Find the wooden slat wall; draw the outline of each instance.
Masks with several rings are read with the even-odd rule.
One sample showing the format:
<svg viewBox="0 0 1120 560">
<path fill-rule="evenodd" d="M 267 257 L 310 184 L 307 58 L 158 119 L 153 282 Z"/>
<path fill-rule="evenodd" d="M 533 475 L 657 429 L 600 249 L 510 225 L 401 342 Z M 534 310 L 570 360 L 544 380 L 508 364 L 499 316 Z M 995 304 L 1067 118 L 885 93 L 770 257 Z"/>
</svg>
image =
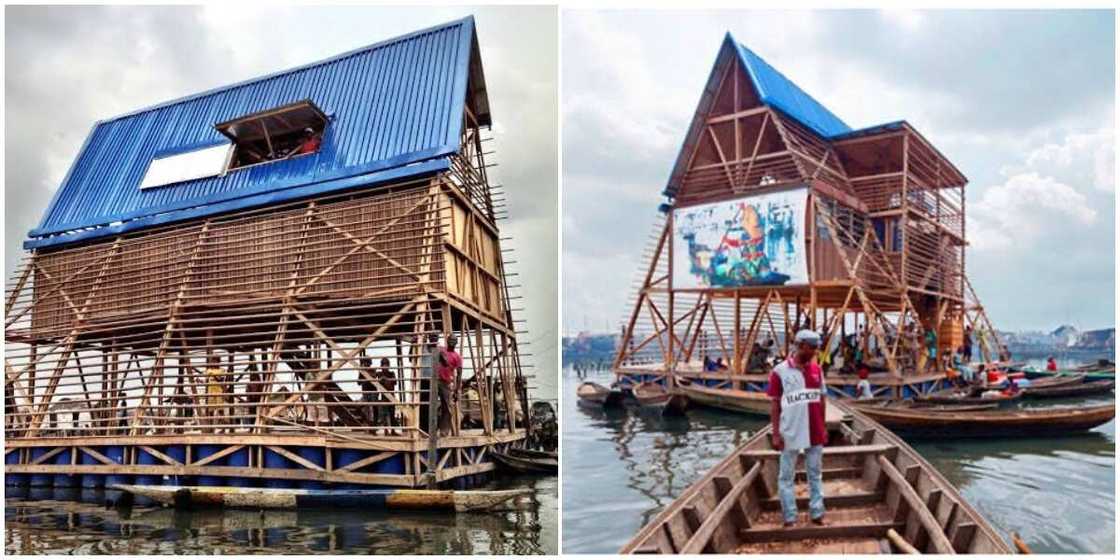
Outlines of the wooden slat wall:
<svg viewBox="0 0 1120 560">
<path fill-rule="evenodd" d="M 283 297 L 288 288 L 300 257 L 299 285 L 308 284 L 301 297 L 328 299 L 389 296 L 398 300 L 423 291 L 416 273 L 427 250 L 442 252 L 439 228 L 432 229 L 427 217 L 435 202 L 430 202 L 427 184 L 418 188 L 347 199 L 303 203 L 283 210 L 212 220 L 184 296 L 187 304 L 194 301 L 233 304 L 250 299 Z M 85 319 L 91 323 L 165 311 L 174 298 L 179 279 L 185 274 L 189 253 L 199 237 L 201 225 L 195 224 L 164 232 L 137 235 L 120 241 L 116 254 L 112 255 L 114 240 L 37 255 L 32 323 L 35 338 L 64 336 L 75 318 L 73 306 L 80 306 L 104 266 L 103 289 L 91 303 Z M 428 285 L 437 291 L 442 289 L 441 278 L 432 277 Z M 367 248 L 358 245 L 372 238 Z M 436 258 L 437 270 L 444 260 Z M 302 243 L 304 251 L 293 250 Z M 54 289 L 63 281 L 64 289 Z"/>
</svg>

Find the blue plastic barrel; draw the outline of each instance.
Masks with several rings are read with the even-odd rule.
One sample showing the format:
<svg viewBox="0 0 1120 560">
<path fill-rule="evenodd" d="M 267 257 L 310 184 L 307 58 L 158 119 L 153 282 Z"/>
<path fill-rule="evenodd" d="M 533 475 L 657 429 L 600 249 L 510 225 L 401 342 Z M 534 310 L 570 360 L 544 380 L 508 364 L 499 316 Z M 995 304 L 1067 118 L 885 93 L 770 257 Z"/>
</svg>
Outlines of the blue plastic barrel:
<svg viewBox="0 0 1120 560">
<path fill-rule="evenodd" d="M 31 476 L 31 486 L 38 488 L 49 487 L 54 486 L 54 475 L 50 474 L 42 474 L 36 473 Z M 45 447 L 31 447 L 31 462 L 33 463 L 42 456 L 47 454 L 50 450 Z"/>
<path fill-rule="evenodd" d="M 159 450 L 179 463 L 186 463 L 186 446 L 181 444 L 164 446 Z M 165 477 L 161 477 L 163 485 L 189 485 L 189 480 L 185 477 L 177 475 L 172 475 Z"/>
<path fill-rule="evenodd" d="M 83 488 L 93 489 L 103 487 L 105 482 L 105 476 L 100 474 L 83 473 L 81 484 Z M 102 463 L 90 454 L 84 451 L 79 451 L 79 463 L 82 465 L 101 465 Z M 97 450 L 100 452 L 104 450 Z"/>
<path fill-rule="evenodd" d="M 263 455 L 264 469 L 289 469 L 293 468 L 293 462 L 284 456 L 269 449 L 265 449 Z M 270 477 L 264 480 L 264 486 L 270 488 L 289 488 L 293 487 L 293 482 L 280 478 Z"/>
<path fill-rule="evenodd" d="M 336 455 L 338 466 L 342 467 L 366 458 L 368 456 L 368 452 L 360 450 L 347 449 L 337 450 Z M 349 483 L 338 483 L 333 486 L 339 489 L 360 489 L 371 488 L 372 486 L 368 485 Z"/>
<path fill-rule="evenodd" d="M 5 472 L 4 480 L 5 486 L 27 486 L 29 483 L 29 475 L 22 473 L 14 473 L 10 474 Z M 20 449 L 8 449 L 5 455 L 5 465 L 16 465 L 20 464 L 19 458 L 20 456 Z"/>
<path fill-rule="evenodd" d="M 163 463 L 146 450 L 137 448 L 137 465 L 157 465 Z M 136 475 L 136 483 L 140 485 L 157 485 L 161 484 L 161 477 L 157 475 L 146 474 L 146 475 Z"/>
<path fill-rule="evenodd" d="M 228 466 L 235 467 L 249 467 L 250 451 L 249 447 L 245 447 L 227 456 L 228 460 Z M 227 485 L 237 487 L 250 487 L 255 486 L 257 479 L 246 477 L 228 477 Z"/>
<path fill-rule="evenodd" d="M 325 466 L 325 449 L 321 447 L 303 446 L 298 449 L 298 455 L 302 458 L 318 466 Z M 300 482 L 300 487 L 306 489 L 323 489 L 327 486 L 323 482 L 312 480 L 305 480 Z"/>
<path fill-rule="evenodd" d="M 207 444 L 196 446 L 194 450 L 196 455 L 195 462 L 204 459 L 216 453 L 220 450 L 218 445 Z M 204 475 L 197 476 L 197 484 L 200 486 L 224 486 L 225 482 L 223 477 Z M 207 464 L 206 466 L 223 466 L 227 465 L 227 457 L 223 457 Z"/>
<path fill-rule="evenodd" d="M 79 486 L 82 478 L 80 475 L 70 474 L 55 474 L 53 480 L 53 486 L 60 488 L 71 488 Z M 67 449 L 54 457 L 54 464 L 63 466 L 70 467 L 72 458 L 73 449 Z"/>
<path fill-rule="evenodd" d="M 102 451 L 104 455 L 118 465 L 125 465 L 125 448 L 122 446 L 105 446 Z M 104 482 L 106 486 L 111 486 L 115 484 L 130 484 L 133 479 L 133 475 L 123 474 L 109 474 L 104 477 Z"/>
</svg>

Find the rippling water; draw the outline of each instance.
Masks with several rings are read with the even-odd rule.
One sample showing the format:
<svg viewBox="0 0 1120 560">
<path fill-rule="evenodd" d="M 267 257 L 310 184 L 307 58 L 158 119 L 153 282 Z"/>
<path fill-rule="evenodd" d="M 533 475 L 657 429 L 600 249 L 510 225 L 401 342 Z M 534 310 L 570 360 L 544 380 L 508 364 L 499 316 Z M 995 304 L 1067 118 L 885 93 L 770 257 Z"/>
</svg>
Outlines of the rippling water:
<svg viewBox="0 0 1120 560">
<path fill-rule="evenodd" d="M 412 513 L 352 510 L 257 511 L 242 510 L 214 510 L 185 512 L 159 507 L 135 507 L 128 511 L 104 507 L 105 492 L 70 491 L 43 489 L 23 490 L 24 496 L 15 498 L 7 487 L 5 514 L 5 554 L 331 554 L 555 554 L 557 550 L 557 477 L 539 478 L 510 478 L 494 487 L 534 487 L 536 499 L 527 507 L 515 511 L 453 514 L 416 512 Z"/>
<path fill-rule="evenodd" d="M 689 410 L 687 418 L 659 418 L 637 411 L 589 411 L 576 405 L 575 390 L 580 382 L 571 371 L 565 370 L 563 380 L 563 404 L 564 553 L 613 553 L 659 511 L 766 423 L 762 420 L 707 409 Z M 1115 549 L 1115 420 L 1083 436 L 987 441 L 914 442 L 914 448 L 936 466 L 1003 535 L 1016 530 L 1035 552 L 1108 553 Z M 605 384 L 614 379 L 604 371 L 596 380 Z"/>
</svg>

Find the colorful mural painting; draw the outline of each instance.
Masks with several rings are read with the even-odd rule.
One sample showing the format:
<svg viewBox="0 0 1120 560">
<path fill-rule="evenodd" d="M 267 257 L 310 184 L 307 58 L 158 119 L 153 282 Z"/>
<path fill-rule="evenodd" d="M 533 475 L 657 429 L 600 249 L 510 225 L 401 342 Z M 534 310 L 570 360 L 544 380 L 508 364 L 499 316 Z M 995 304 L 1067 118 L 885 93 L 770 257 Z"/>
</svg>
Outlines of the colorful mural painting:
<svg viewBox="0 0 1120 560">
<path fill-rule="evenodd" d="M 732 200 L 675 209 L 673 240 L 674 270 L 673 285 L 674 289 L 736 287 L 760 285 L 804 284 L 808 282 L 804 229 L 807 188 L 798 188 Z"/>
</svg>

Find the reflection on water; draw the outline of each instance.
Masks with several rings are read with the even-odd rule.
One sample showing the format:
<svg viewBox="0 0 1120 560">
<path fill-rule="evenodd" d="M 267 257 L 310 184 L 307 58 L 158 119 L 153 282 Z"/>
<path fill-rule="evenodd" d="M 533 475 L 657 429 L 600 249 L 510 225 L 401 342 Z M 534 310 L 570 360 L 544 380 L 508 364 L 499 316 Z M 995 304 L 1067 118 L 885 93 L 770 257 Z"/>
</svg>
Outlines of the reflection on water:
<svg viewBox="0 0 1120 560">
<path fill-rule="evenodd" d="M 689 410 L 686 418 L 657 418 L 633 408 L 626 411 L 589 410 L 578 406 L 572 397 L 563 402 L 564 553 L 613 553 L 685 489 L 765 425 L 765 420 L 721 411 Z M 1016 530 L 1036 552 L 1070 552 L 1103 553 L 1114 551 L 1115 513 L 1115 421 L 1085 435 L 1065 438 L 1031 438 L 996 441 L 975 440 L 915 442 L 913 447 L 940 470 L 1004 536 Z M 565 395 L 574 395 L 580 380 L 567 369 L 563 378 Z M 592 380 L 606 384 L 613 380 L 607 372 Z M 1029 406 L 1069 406 L 1069 401 Z"/>
<path fill-rule="evenodd" d="M 5 526 L 5 554 L 258 554 L 557 554 L 556 511 L 557 478 L 514 478 L 495 484 L 495 488 L 534 487 L 536 499 L 516 511 L 459 514 L 349 510 L 258 511 L 238 510 L 212 510 L 187 512 L 158 507 L 136 507 L 126 511 L 104 507 L 106 491 L 6 488 Z"/>
</svg>

